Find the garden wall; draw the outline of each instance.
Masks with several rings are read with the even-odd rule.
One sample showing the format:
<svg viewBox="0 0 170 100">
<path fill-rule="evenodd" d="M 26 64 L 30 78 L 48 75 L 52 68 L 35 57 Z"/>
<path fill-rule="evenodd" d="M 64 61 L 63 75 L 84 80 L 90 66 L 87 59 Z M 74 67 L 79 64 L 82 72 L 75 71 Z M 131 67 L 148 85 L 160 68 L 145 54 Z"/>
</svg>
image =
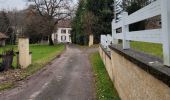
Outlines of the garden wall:
<svg viewBox="0 0 170 100">
<path fill-rule="evenodd" d="M 164 66 L 157 62 L 156 63 L 152 62 L 151 65 L 147 62 L 155 61 L 158 61 L 159 59 L 131 50 L 126 51 L 121 48 L 115 46 L 109 47 L 111 48 L 111 52 L 106 52 L 106 51 L 101 45 L 99 48 L 99 52 L 102 59 L 105 65 L 109 75 L 115 86 L 118 92 L 121 99 L 124 100 L 170 100 L 170 73 L 170 68 Z"/>
</svg>

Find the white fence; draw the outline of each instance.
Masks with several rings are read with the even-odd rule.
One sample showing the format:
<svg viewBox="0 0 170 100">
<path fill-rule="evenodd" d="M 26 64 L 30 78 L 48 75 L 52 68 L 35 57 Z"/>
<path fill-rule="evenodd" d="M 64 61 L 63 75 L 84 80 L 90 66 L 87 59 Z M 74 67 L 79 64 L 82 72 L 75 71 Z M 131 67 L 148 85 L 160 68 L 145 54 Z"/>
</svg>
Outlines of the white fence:
<svg viewBox="0 0 170 100">
<path fill-rule="evenodd" d="M 123 12 L 122 16 L 122 20 L 116 23 L 116 22 L 114 19 L 112 22 L 112 40 L 114 44 L 117 44 L 117 40 L 120 39 L 124 40 L 123 41 L 123 49 L 129 49 L 130 47 L 129 41 L 139 41 L 144 42 L 159 43 L 163 44 L 164 63 L 164 65 L 170 66 L 170 8 L 169 3 L 170 5 L 170 0 L 158 0 L 154 2 L 145 7 L 130 15 L 129 16 L 127 12 Z M 161 15 L 162 27 L 161 29 L 155 29 L 138 31 L 134 31 L 130 32 L 129 29 L 129 25 L 135 23 L 139 22 L 146 19 L 151 18 L 158 15 Z M 122 28 L 122 33 L 118 33 L 115 31 L 119 28 Z"/>
<path fill-rule="evenodd" d="M 103 47 L 109 50 L 108 46 L 112 44 L 112 37 L 109 33 L 108 35 L 101 35 L 101 40 L 100 38 L 101 42 L 102 46 L 103 44 Z"/>
</svg>

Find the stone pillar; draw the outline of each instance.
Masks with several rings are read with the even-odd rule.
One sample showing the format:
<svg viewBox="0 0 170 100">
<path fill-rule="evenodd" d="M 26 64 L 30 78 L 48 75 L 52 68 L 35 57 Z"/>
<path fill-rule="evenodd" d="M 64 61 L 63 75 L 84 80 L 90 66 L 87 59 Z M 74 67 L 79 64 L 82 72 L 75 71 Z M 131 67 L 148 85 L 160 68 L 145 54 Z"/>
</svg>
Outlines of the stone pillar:
<svg viewBox="0 0 170 100">
<path fill-rule="evenodd" d="M 19 38 L 19 42 L 18 40 L 19 44 L 18 42 L 19 57 L 19 64 L 21 68 L 27 68 L 31 63 L 31 58 L 29 52 L 29 39 L 24 37 Z"/>
<path fill-rule="evenodd" d="M 94 39 L 94 37 L 92 33 L 90 36 L 89 34 L 89 47 L 93 45 Z"/>
</svg>

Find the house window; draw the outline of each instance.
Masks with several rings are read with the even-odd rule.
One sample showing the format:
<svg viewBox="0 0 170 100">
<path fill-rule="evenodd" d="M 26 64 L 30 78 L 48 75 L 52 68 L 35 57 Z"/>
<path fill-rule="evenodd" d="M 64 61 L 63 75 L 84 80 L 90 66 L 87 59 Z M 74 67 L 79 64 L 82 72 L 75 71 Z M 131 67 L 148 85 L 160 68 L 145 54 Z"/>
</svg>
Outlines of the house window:
<svg viewBox="0 0 170 100">
<path fill-rule="evenodd" d="M 162 24 L 162 22 L 160 20 L 159 23 L 160 27 Z"/>
<path fill-rule="evenodd" d="M 67 30 L 63 29 L 62 28 L 61 33 L 65 33 L 64 34 L 67 32 L 65 31 Z"/>
<path fill-rule="evenodd" d="M 71 34 L 71 30 L 68 30 L 68 33 Z"/>
</svg>

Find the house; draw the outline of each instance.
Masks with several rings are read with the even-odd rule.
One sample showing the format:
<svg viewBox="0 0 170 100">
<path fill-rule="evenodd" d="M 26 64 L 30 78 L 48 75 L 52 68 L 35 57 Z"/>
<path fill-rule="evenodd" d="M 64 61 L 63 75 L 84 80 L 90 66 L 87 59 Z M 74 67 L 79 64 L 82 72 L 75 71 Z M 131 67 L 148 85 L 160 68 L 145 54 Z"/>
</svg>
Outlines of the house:
<svg viewBox="0 0 170 100">
<path fill-rule="evenodd" d="M 57 28 L 56 32 L 52 34 L 52 39 L 54 43 L 71 43 L 71 29 L 72 31 L 71 24 L 71 20 L 67 19 L 59 21 L 56 27 L 57 27 Z"/>
<path fill-rule="evenodd" d="M 3 33 L 0 32 L 0 46 L 5 46 L 5 41 L 8 37 Z"/>
</svg>

